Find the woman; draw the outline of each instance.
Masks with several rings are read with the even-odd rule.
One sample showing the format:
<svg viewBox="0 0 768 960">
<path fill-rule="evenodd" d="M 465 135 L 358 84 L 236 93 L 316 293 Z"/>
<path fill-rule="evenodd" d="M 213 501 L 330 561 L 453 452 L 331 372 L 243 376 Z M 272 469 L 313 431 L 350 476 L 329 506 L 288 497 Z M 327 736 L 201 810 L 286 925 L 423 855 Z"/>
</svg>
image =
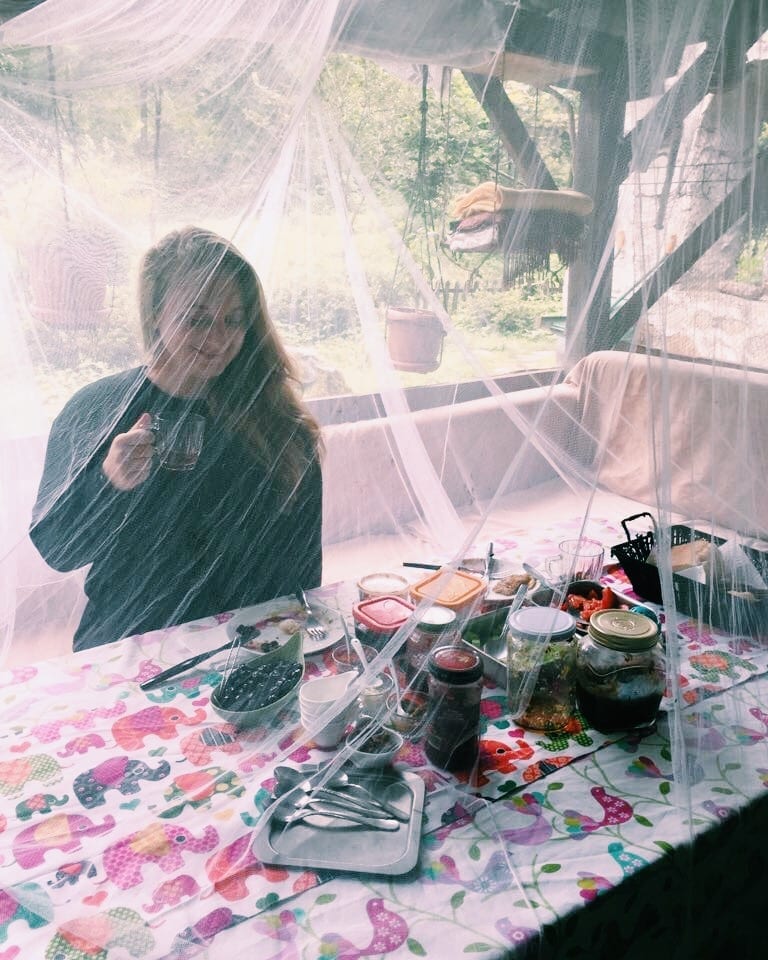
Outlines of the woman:
<svg viewBox="0 0 768 960">
<path fill-rule="evenodd" d="M 296 375 L 269 319 L 261 286 L 253 269 L 230 243 L 211 232 L 191 227 L 169 235 L 145 255 L 140 274 L 140 312 L 147 365 L 96 381 L 76 393 L 53 423 L 30 536 L 47 563 L 63 572 L 91 564 L 85 583 L 88 601 L 74 639 L 75 650 L 280 596 L 320 584 L 322 491 L 319 428 L 301 405 L 294 390 Z M 202 446 L 192 469 L 168 470 L 158 462 L 154 427 L 161 421 L 182 424 L 197 415 L 205 418 Z"/>
</svg>

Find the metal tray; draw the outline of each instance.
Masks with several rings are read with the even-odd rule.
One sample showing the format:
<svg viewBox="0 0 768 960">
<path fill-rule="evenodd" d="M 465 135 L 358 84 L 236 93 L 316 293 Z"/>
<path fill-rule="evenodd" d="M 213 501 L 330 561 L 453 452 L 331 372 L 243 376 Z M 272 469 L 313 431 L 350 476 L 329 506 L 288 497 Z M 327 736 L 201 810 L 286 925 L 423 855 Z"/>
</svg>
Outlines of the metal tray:
<svg viewBox="0 0 768 960">
<path fill-rule="evenodd" d="M 270 808 L 266 810 L 254 840 L 252 849 L 255 856 L 264 863 L 345 872 L 385 875 L 401 875 L 411 870 L 418 862 L 425 791 L 424 781 L 416 774 L 409 771 L 376 771 L 348 769 L 349 778 L 410 815 L 409 820 L 392 832 L 351 825 L 319 816 L 313 819 L 315 825 L 305 821 L 287 827 L 271 821 Z"/>
<path fill-rule="evenodd" d="M 507 683 L 507 674 L 506 651 L 502 652 L 501 656 L 497 657 L 492 656 L 485 648 L 486 644 L 499 637 L 504 625 L 508 611 L 507 607 L 502 607 L 495 611 L 471 618 L 466 622 L 462 630 L 462 642 L 480 656 L 483 666 L 484 675 L 498 686 L 506 690 Z M 470 642 L 469 636 L 476 642 Z"/>
</svg>

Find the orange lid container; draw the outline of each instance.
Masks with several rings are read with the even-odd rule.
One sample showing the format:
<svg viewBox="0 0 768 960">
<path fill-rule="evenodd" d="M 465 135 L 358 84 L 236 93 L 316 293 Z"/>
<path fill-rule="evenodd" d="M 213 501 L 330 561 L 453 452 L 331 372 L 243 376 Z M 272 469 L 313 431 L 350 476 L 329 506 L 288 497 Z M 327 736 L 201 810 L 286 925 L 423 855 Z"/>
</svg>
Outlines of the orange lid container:
<svg viewBox="0 0 768 960">
<path fill-rule="evenodd" d="M 438 571 L 427 576 L 411 586 L 411 600 L 417 604 L 425 600 L 448 608 L 459 614 L 470 611 L 483 596 L 487 585 L 482 578 L 466 572 L 457 570 L 450 576 L 444 571 Z"/>
</svg>

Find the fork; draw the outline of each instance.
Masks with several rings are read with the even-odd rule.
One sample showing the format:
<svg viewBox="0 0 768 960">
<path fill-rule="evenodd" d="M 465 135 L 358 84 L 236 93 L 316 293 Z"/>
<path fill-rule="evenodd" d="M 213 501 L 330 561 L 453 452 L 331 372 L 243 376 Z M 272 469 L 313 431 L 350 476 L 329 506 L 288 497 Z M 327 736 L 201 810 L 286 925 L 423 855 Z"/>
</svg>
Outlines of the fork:
<svg viewBox="0 0 768 960">
<path fill-rule="evenodd" d="M 301 587 L 296 590 L 296 595 L 304 610 L 306 615 L 305 624 L 305 629 L 311 640 L 318 643 L 326 639 L 326 628 L 313 612 L 309 604 L 305 592 Z"/>
</svg>

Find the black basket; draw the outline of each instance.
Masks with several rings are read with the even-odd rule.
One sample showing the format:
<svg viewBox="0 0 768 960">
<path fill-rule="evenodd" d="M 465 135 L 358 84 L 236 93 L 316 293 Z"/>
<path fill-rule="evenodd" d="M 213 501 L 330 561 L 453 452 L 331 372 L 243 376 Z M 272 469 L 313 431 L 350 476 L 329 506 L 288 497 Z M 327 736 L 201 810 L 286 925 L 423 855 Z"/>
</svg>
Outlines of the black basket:
<svg viewBox="0 0 768 960">
<path fill-rule="evenodd" d="M 739 584 L 722 584 L 717 586 L 700 583 L 688 577 L 673 573 L 672 578 L 676 606 L 678 611 L 734 634 L 762 635 L 768 633 L 768 593 L 751 591 L 744 597 L 733 595 L 733 590 L 739 591 Z M 611 548 L 611 554 L 618 560 L 637 594 L 644 599 L 656 603 L 663 603 L 658 566 L 646 562 L 656 541 L 656 524 L 651 514 L 646 512 L 630 516 L 620 521 L 628 540 Z M 710 533 L 704 533 L 684 524 L 670 526 L 669 535 L 672 547 L 696 540 L 706 540 L 718 547 L 727 541 Z M 763 579 L 768 580 L 768 555 L 743 546 L 745 553 Z M 632 537 L 627 525 L 632 521 L 643 517 L 649 518 L 653 529 Z"/>
</svg>

